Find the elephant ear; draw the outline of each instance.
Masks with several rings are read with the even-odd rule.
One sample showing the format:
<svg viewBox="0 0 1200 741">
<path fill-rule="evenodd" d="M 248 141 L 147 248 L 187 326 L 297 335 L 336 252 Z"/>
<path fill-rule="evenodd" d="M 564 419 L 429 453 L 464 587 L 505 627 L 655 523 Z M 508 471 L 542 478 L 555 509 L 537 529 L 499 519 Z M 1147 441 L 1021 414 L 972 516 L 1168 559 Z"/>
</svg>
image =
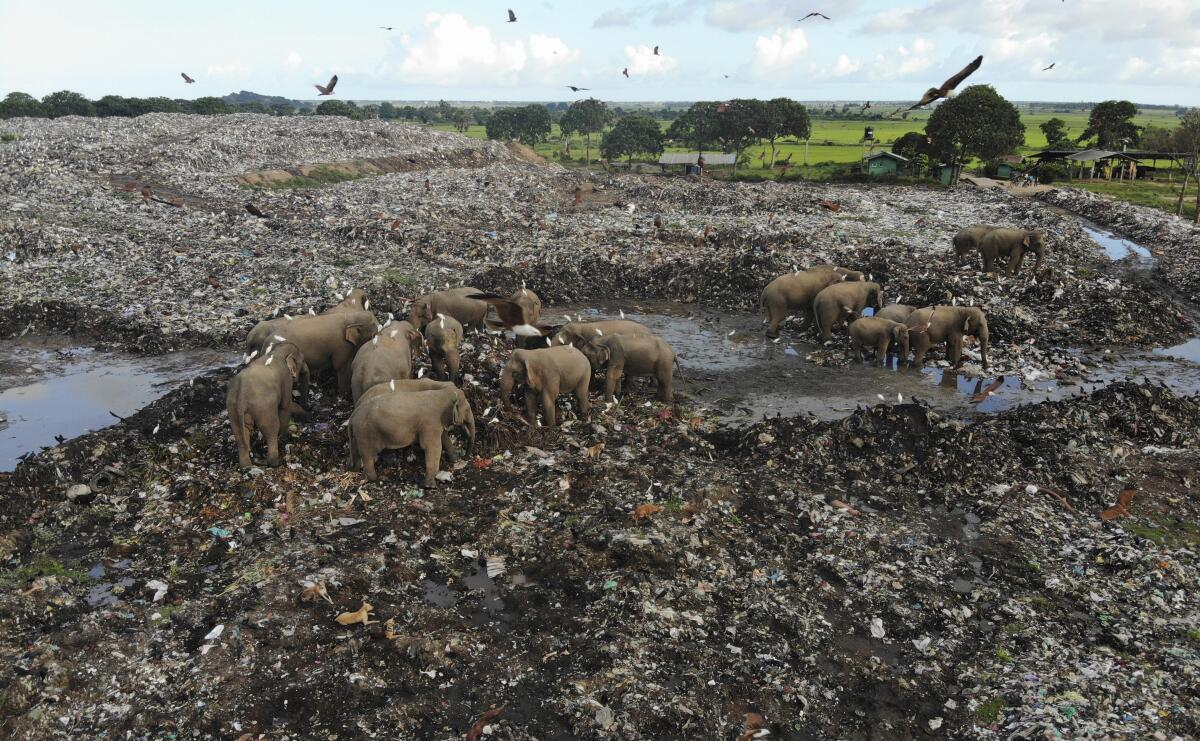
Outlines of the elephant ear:
<svg viewBox="0 0 1200 741">
<path fill-rule="evenodd" d="M 345 341 L 357 346 L 362 335 L 363 329 L 363 325 L 354 324 L 346 327 L 344 331 L 344 337 Z"/>
<path fill-rule="evenodd" d="M 535 359 L 534 363 L 525 362 L 525 367 L 527 383 L 531 388 L 539 390 L 543 388 L 543 384 L 544 378 L 540 368 L 538 367 L 539 363 Z"/>
<path fill-rule="evenodd" d="M 299 357 L 299 352 L 294 352 L 289 354 L 286 360 L 286 364 L 289 372 L 293 380 L 297 380 L 300 373 L 300 365 L 303 361 Z"/>
<path fill-rule="evenodd" d="M 1023 238 L 1022 243 L 1025 248 L 1029 248 L 1031 245 L 1031 236 L 1028 232 Z"/>
</svg>

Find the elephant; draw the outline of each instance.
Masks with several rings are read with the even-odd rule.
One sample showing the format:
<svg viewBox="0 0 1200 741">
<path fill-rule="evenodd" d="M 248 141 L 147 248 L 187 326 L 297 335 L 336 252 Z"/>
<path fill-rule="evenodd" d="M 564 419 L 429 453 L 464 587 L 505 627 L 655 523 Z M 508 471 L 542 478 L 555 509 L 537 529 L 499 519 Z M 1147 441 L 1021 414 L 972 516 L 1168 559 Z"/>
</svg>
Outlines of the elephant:
<svg viewBox="0 0 1200 741">
<path fill-rule="evenodd" d="M 394 379 L 374 385 L 362 393 L 355 405 L 356 409 L 376 397 L 391 393 L 406 393 L 447 389 L 455 391 L 461 402 L 466 403 L 465 393 L 450 381 L 440 381 L 429 378 L 419 379 Z M 463 412 L 465 429 L 467 433 L 468 441 L 466 449 L 468 453 L 473 451 L 476 435 L 476 427 L 473 412 L 468 403 Z M 447 431 L 443 438 L 443 449 L 446 450 L 451 461 L 455 460 L 457 456 Z"/>
<path fill-rule="evenodd" d="M 972 251 L 978 249 L 984 237 L 999 227 L 982 224 L 977 224 L 963 229 L 956 233 L 952 239 L 952 245 L 956 260 L 956 264 L 960 265 L 964 264 L 966 255 Z"/>
<path fill-rule="evenodd" d="M 323 314 L 329 314 L 359 311 L 365 311 L 369 309 L 370 303 L 364 290 L 356 288 L 347 293 L 344 298 L 337 304 L 325 310 Z"/>
<path fill-rule="evenodd" d="M 351 388 L 352 398 L 355 402 L 362 393 L 374 385 L 393 379 L 409 379 L 412 374 L 412 343 L 422 341 L 422 335 L 405 320 L 384 328 L 368 343 L 364 343 L 357 351 L 351 365 Z"/>
<path fill-rule="evenodd" d="M 894 303 L 890 304 L 875 312 L 873 316 L 877 318 L 890 320 L 895 322 L 904 323 L 914 310 L 915 312 L 915 307 L 907 305 Z"/>
<path fill-rule="evenodd" d="M 509 300 L 520 305 L 524 311 L 525 323 L 536 326 L 540 318 L 542 302 L 539 296 L 532 290 L 523 287 L 513 293 Z"/>
<path fill-rule="evenodd" d="M 767 337 L 772 338 L 777 337 L 779 326 L 789 314 L 799 310 L 801 318 L 805 316 L 817 294 L 826 287 L 841 281 L 861 281 L 864 277 L 862 273 L 831 265 L 819 265 L 798 273 L 790 273 L 776 278 L 764 289 L 760 297 L 760 307 L 765 309 L 767 317 Z"/>
<path fill-rule="evenodd" d="M 303 355 L 309 372 L 318 372 L 331 369 L 337 374 L 339 393 L 347 394 L 351 392 L 351 364 L 357 350 L 364 344 L 374 338 L 379 327 L 373 314 L 363 311 L 297 317 L 291 320 L 278 319 L 261 322 L 252 331 L 247 343 L 247 349 L 265 354 L 265 347 L 272 342 L 290 342 L 296 345 Z M 301 404 L 308 399 L 309 373 L 301 373 L 300 384 Z M 267 332 L 259 332 L 266 324 Z"/>
<path fill-rule="evenodd" d="M 484 319 L 488 310 L 488 304 L 483 301 L 467 298 L 471 294 L 481 293 L 480 289 L 472 287 L 463 287 L 425 294 L 414 300 L 410 309 L 409 320 L 412 325 L 419 330 L 436 318 L 439 313 L 454 317 L 465 327 L 472 327 L 479 330 L 484 329 Z"/>
<path fill-rule="evenodd" d="M 652 376 L 656 379 L 659 400 L 670 402 L 673 398 L 672 377 L 676 355 L 670 345 L 657 336 L 625 335 L 606 335 L 592 338 L 581 350 L 588 360 L 593 370 L 606 368 L 605 399 L 612 402 L 618 384 L 624 379 L 623 392 L 628 394 L 633 376 Z"/>
<path fill-rule="evenodd" d="M 274 344 L 270 351 L 254 359 L 230 380 L 226 400 L 227 413 L 238 448 L 239 465 L 243 468 L 251 467 L 251 436 L 255 426 L 262 431 L 267 447 L 267 466 L 280 465 L 279 438 L 287 435 L 294 404 L 292 397 L 293 384 L 300 378 L 305 364 L 303 353 L 292 343 Z"/>
<path fill-rule="evenodd" d="M 1007 274 L 1011 276 L 1019 271 L 1025 253 L 1034 252 L 1037 258 L 1034 267 L 1034 275 L 1040 270 L 1045 253 L 1045 239 L 1041 232 L 1033 230 L 1013 229 L 994 229 L 984 237 L 980 243 L 979 249 L 983 257 L 983 272 L 991 273 L 997 259 L 1008 258 Z"/>
<path fill-rule="evenodd" d="M 425 452 L 425 473 L 423 485 L 426 489 L 436 487 L 436 476 L 440 467 L 443 441 L 449 428 L 465 426 L 469 406 L 459 390 L 452 389 L 433 390 L 379 395 L 356 408 L 349 419 L 350 468 L 355 471 L 360 465 L 368 481 L 376 481 L 378 477 L 375 467 L 376 458 L 382 450 L 404 448 L 417 442 Z"/>
<path fill-rule="evenodd" d="M 913 313 L 906 321 L 911 339 L 914 354 L 912 361 L 913 366 L 920 367 L 926 353 L 933 344 L 943 342 L 947 345 L 946 358 L 954 367 L 958 367 L 962 352 L 964 335 L 975 335 L 979 341 L 981 362 L 984 370 L 988 367 L 986 355 L 988 343 L 988 328 L 985 314 L 980 308 L 963 306 L 938 306 L 923 308 Z"/>
<path fill-rule="evenodd" d="M 909 331 L 907 324 L 887 319 L 872 316 L 859 318 L 849 325 L 848 331 L 853 351 L 860 362 L 864 361 L 863 348 L 875 347 L 877 361 L 882 365 L 887 365 L 889 346 L 895 343 L 899 350 L 901 364 L 907 361 L 910 348 Z"/>
<path fill-rule="evenodd" d="M 439 376 L 445 376 L 449 381 L 457 383 L 459 379 L 460 361 L 460 347 L 463 337 L 463 328 L 461 323 L 453 317 L 445 314 L 439 314 L 436 319 L 424 326 L 424 335 L 430 356 L 433 372 Z"/>
<path fill-rule="evenodd" d="M 543 350 L 514 350 L 501 375 L 500 394 L 504 406 L 511 406 L 510 394 L 516 384 L 525 384 L 525 405 L 530 424 L 536 424 L 539 395 L 546 424 L 552 427 L 557 425 L 556 412 L 556 402 L 560 393 L 574 391 L 579 418 L 584 419 L 588 414 L 588 390 L 592 369 L 587 357 L 577 348 L 570 344 L 554 346 Z"/>
<path fill-rule="evenodd" d="M 553 345 L 557 346 L 570 344 L 580 349 L 595 337 L 617 335 L 632 335 L 649 336 L 653 334 L 649 328 L 636 321 L 624 319 L 581 322 L 571 322 L 562 326 L 553 338 Z"/>
<path fill-rule="evenodd" d="M 882 308 L 884 301 L 884 291 L 878 283 L 867 281 L 835 283 L 821 290 L 813 301 L 813 316 L 822 339 L 827 340 L 832 338 L 831 330 L 835 323 L 853 316 L 861 315 L 863 309 L 870 304 L 876 309 Z"/>
</svg>

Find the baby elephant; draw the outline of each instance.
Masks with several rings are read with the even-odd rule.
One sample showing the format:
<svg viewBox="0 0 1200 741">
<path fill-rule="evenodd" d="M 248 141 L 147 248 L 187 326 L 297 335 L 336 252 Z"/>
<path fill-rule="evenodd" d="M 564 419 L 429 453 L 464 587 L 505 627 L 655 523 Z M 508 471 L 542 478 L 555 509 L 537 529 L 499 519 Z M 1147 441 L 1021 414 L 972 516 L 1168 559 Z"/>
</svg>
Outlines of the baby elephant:
<svg viewBox="0 0 1200 741">
<path fill-rule="evenodd" d="M 553 346 L 571 344 L 580 349 L 595 337 L 617 335 L 638 335 L 647 336 L 652 335 L 652 331 L 644 325 L 636 321 L 625 319 L 579 322 L 570 322 L 562 326 L 553 338 Z"/>
<path fill-rule="evenodd" d="M 299 378 L 304 367 L 303 355 L 294 344 L 284 343 L 272 345 L 265 355 L 255 358 L 230 381 L 226 402 L 228 415 L 238 448 L 239 466 L 249 468 L 252 464 L 250 453 L 252 431 L 256 427 L 262 431 L 268 449 L 267 466 L 280 465 L 279 448 L 279 437 L 287 434 L 294 405 L 292 398 L 293 385 Z"/>
<path fill-rule="evenodd" d="M 417 442 L 425 452 L 425 472 L 423 487 L 435 488 L 446 431 L 454 427 L 464 426 L 469 407 L 461 392 L 451 389 L 383 394 L 375 397 L 356 408 L 349 421 L 350 465 L 354 471 L 360 464 L 367 479 L 375 482 L 378 478 L 375 468 L 376 459 L 381 450 L 405 448 Z"/>
<path fill-rule="evenodd" d="M 860 362 L 864 361 L 863 347 L 874 347 L 876 354 L 876 360 L 882 365 L 887 365 L 888 351 L 890 345 L 894 342 L 900 354 L 900 363 L 903 364 L 907 359 L 909 352 L 909 330 L 905 324 L 891 320 L 874 317 L 865 317 L 855 320 L 849 327 L 849 333 L 853 350 Z"/>
<path fill-rule="evenodd" d="M 437 318 L 424 327 L 424 334 L 434 373 L 439 376 L 444 376 L 454 383 L 458 383 L 460 366 L 460 353 L 459 348 L 463 338 L 463 328 L 460 322 L 453 317 L 438 313 Z"/>
<path fill-rule="evenodd" d="M 1045 243 L 1043 235 L 1039 231 L 1016 229 L 995 229 L 988 233 L 980 242 L 979 249 L 983 257 L 983 269 L 985 273 L 992 272 L 997 260 L 1007 260 L 1007 275 L 1014 275 L 1020 268 L 1025 253 L 1032 252 L 1036 254 L 1036 262 L 1034 266 L 1035 276 L 1040 269 L 1045 253 Z"/>
<path fill-rule="evenodd" d="M 861 314 L 868 305 L 878 309 L 882 308 L 884 300 L 883 290 L 877 282 L 840 282 L 823 289 L 813 301 L 813 312 L 818 331 L 824 340 L 832 339 L 831 329 L 836 323 Z"/>
<path fill-rule="evenodd" d="M 525 384 L 525 405 L 530 424 L 536 423 L 539 397 L 547 426 L 556 426 L 556 400 L 562 392 L 574 392 L 580 419 L 586 418 L 588 411 L 588 388 L 591 376 L 591 366 L 586 356 L 572 344 L 554 346 L 543 350 L 514 350 L 501 375 L 500 395 L 504 406 L 511 406 L 510 395 L 515 385 Z"/>
<path fill-rule="evenodd" d="M 623 380 L 623 393 L 628 394 L 633 376 L 651 376 L 656 379 L 659 399 L 663 401 L 673 400 L 672 377 L 675 354 L 670 345 L 657 336 L 610 335 L 592 338 L 582 349 L 593 370 L 606 368 L 605 399 L 612 402 L 617 385 Z"/>
</svg>

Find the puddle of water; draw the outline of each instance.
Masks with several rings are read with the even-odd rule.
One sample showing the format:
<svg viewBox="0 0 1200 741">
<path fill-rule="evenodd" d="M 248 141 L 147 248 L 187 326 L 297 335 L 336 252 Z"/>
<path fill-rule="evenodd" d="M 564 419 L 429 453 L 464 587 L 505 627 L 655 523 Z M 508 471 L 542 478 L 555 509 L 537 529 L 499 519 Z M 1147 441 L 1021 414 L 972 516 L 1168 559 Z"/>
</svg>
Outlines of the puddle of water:
<svg viewBox="0 0 1200 741">
<path fill-rule="evenodd" d="M 457 603 L 458 597 L 458 593 L 447 585 L 429 580 L 425 580 L 421 583 L 424 589 L 424 598 L 426 602 L 434 606 L 442 608 L 451 608 Z"/>
<path fill-rule="evenodd" d="M 493 578 L 488 576 L 484 566 L 476 564 L 472 567 L 472 572 L 461 580 L 464 587 L 474 593 L 479 593 L 479 607 L 471 611 L 467 616 L 472 625 L 479 627 L 490 626 L 503 633 L 510 630 L 517 617 L 516 613 L 505 601 Z"/>
<path fill-rule="evenodd" d="M 1132 255 L 1140 259 L 1151 260 L 1152 256 L 1148 249 L 1136 243 L 1118 236 L 1086 220 L 1080 219 L 1081 228 L 1105 250 L 1111 260 L 1120 260 Z"/>
<path fill-rule="evenodd" d="M 1183 359 L 1200 364 L 1200 336 L 1184 343 L 1170 348 L 1161 348 L 1154 350 L 1154 354 L 1163 356 Z"/>
<path fill-rule="evenodd" d="M 0 471 L 12 470 L 22 455 L 57 443 L 56 435 L 66 440 L 116 423 L 115 415 L 128 416 L 167 393 L 176 385 L 211 369 L 236 362 L 235 357 L 224 351 L 207 350 L 185 351 L 150 358 L 99 352 L 78 345 L 66 337 L 28 337 L 0 343 Z"/>
<path fill-rule="evenodd" d="M 983 395 L 998 376 L 976 379 L 936 367 L 918 369 L 898 368 L 894 356 L 886 366 L 852 363 L 847 366 L 820 366 L 805 358 L 820 348 L 813 343 L 790 340 L 787 328 L 778 344 L 766 339 L 760 317 L 750 314 L 724 314 L 671 304 L 632 303 L 570 310 L 586 319 L 615 318 L 622 309 L 626 317 L 643 322 L 675 348 L 684 380 L 676 379 L 676 389 L 713 409 L 726 421 L 751 422 L 766 416 L 812 414 L 822 419 L 839 419 L 860 407 L 880 403 L 880 395 L 889 404 L 918 397 L 940 412 L 963 418 L 1003 411 L 1022 404 L 1062 399 L 1126 377 L 1161 381 L 1182 393 L 1200 393 L 1200 366 L 1168 358 L 1165 353 L 1142 352 L 1110 356 L 1103 364 L 1087 363 L 1094 370 L 1086 379 L 1025 381 L 1020 375 L 1005 375 L 1000 386 Z M 1200 349 L 1200 340 L 1171 350 L 1171 354 L 1186 357 Z M 645 400 L 650 388 L 643 385 L 637 403 Z M 843 334 L 834 343 L 845 343 Z"/>
</svg>

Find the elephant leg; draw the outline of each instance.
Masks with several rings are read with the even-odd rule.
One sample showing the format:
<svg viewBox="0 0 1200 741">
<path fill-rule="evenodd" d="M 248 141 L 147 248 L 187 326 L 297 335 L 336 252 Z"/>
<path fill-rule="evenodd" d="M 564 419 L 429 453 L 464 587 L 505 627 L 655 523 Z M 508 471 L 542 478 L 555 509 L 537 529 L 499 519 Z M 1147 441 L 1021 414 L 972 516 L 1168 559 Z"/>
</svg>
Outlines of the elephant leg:
<svg viewBox="0 0 1200 741">
<path fill-rule="evenodd" d="M 423 488 L 436 488 L 436 477 L 440 467 L 442 448 L 441 434 L 428 434 L 423 436 L 422 443 L 425 454 L 425 474 L 423 484 Z"/>
<path fill-rule="evenodd" d="M 1018 249 L 1013 251 L 1009 261 L 1008 270 L 1008 274 L 1011 276 L 1017 274 L 1023 261 L 1024 251 Z"/>
<path fill-rule="evenodd" d="M 614 396 L 619 380 L 619 370 L 611 366 L 606 369 L 605 388 L 605 400 L 610 402 L 614 400 Z"/>
<path fill-rule="evenodd" d="M 923 366 L 923 359 L 931 343 L 930 339 L 926 333 L 917 334 L 916 340 L 912 343 L 913 355 L 911 363 L 911 367 L 919 368 Z"/>
<path fill-rule="evenodd" d="M 250 452 L 250 441 L 252 429 L 252 423 L 247 414 L 239 416 L 236 411 L 229 416 L 233 433 L 238 450 L 239 467 L 248 469 L 252 464 Z"/>
<path fill-rule="evenodd" d="M 673 380 L 672 365 L 668 362 L 664 367 L 660 367 L 657 374 L 656 379 L 658 387 L 658 394 L 660 401 L 669 402 L 673 400 Z"/>
<path fill-rule="evenodd" d="M 888 349 L 890 345 L 890 338 L 885 337 L 879 341 L 876 349 L 877 355 L 877 359 L 880 365 L 885 366 L 888 364 Z"/>
<path fill-rule="evenodd" d="M 947 338 L 946 344 L 947 348 L 947 360 L 956 368 L 961 366 L 961 362 L 963 345 L 963 335 L 957 333 Z"/>
<path fill-rule="evenodd" d="M 446 375 L 446 365 L 445 361 L 442 357 L 438 356 L 432 359 L 432 364 L 433 372 L 436 377 L 441 378 L 447 377 Z"/>
<path fill-rule="evenodd" d="M 368 481 L 377 481 L 378 477 L 375 466 L 377 456 L 379 452 L 376 448 L 369 446 L 361 446 L 359 449 L 359 456 L 361 457 L 363 472 Z"/>
<path fill-rule="evenodd" d="M 550 427 L 557 427 L 556 410 L 556 405 L 557 393 L 552 392 L 551 388 L 547 388 L 542 391 L 541 397 L 542 409 L 546 421 L 546 425 Z"/>
<path fill-rule="evenodd" d="M 337 369 L 338 385 L 339 394 L 344 397 L 351 397 L 351 381 L 352 371 L 351 364 L 348 362 Z"/>
<path fill-rule="evenodd" d="M 580 419 L 588 419 L 590 408 L 588 393 L 589 382 L 585 377 L 575 388 L 574 393 Z"/>
<path fill-rule="evenodd" d="M 537 405 L 538 391 L 528 386 L 525 389 L 525 394 L 524 399 L 527 417 L 530 425 L 537 425 L 538 403 Z"/>
<path fill-rule="evenodd" d="M 851 349 L 854 356 L 861 363 L 865 361 L 865 357 L 863 353 L 863 344 L 860 339 L 856 337 L 851 337 Z"/>
<path fill-rule="evenodd" d="M 351 471 L 358 471 L 361 462 L 361 458 L 359 454 L 359 450 L 352 427 L 349 432 L 349 466 Z"/>
<path fill-rule="evenodd" d="M 310 372 L 306 364 L 302 368 L 299 380 L 299 397 L 301 406 L 306 409 L 310 409 L 309 400 L 309 395 L 311 379 Z"/>
<path fill-rule="evenodd" d="M 786 316 L 786 312 L 783 307 L 779 306 L 776 302 L 768 300 L 766 303 L 766 307 L 768 326 L 766 333 L 767 337 L 772 339 L 779 336 L 779 326 Z"/>
<path fill-rule="evenodd" d="M 280 465 L 279 450 L 280 420 L 278 416 L 270 414 L 265 414 L 263 419 L 258 420 L 260 429 L 262 430 L 267 446 L 267 454 L 266 465 L 273 467 Z"/>
</svg>

